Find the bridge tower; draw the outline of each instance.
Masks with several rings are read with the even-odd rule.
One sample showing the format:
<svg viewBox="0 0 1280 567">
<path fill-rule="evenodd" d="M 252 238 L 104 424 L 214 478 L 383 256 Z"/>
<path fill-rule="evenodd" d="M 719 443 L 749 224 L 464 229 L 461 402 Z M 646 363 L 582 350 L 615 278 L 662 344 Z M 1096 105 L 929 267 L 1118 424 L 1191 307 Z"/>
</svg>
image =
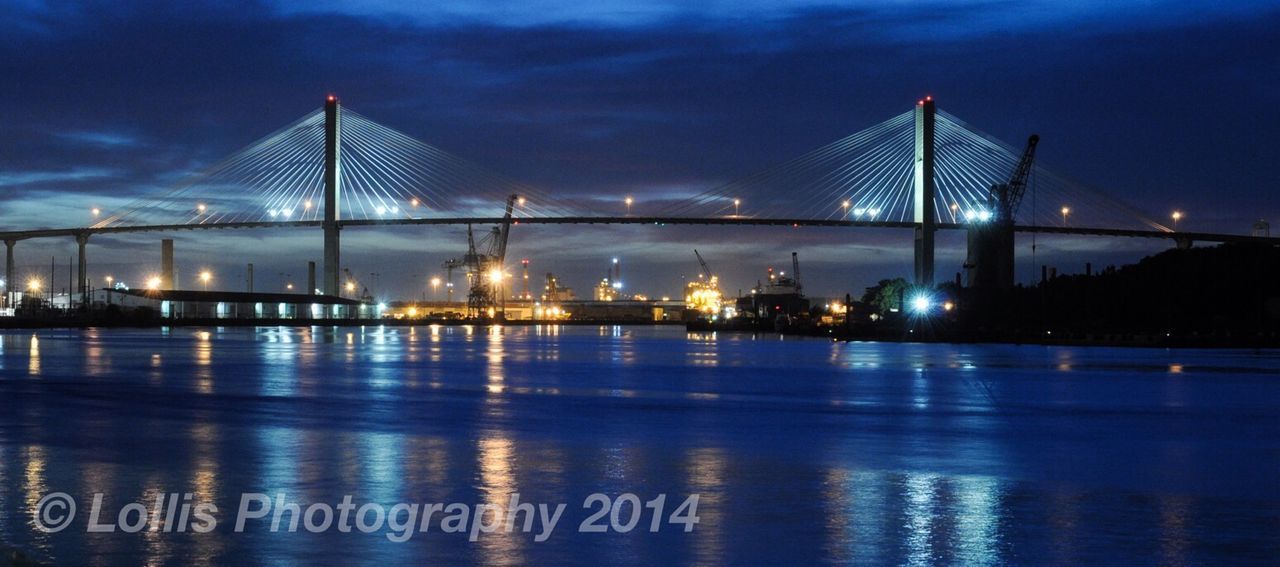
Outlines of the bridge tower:
<svg viewBox="0 0 1280 567">
<path fill-rule="evenodd" d="M 340 264 L 340 227 L 338 223 L 340 217 L 341 185 L 340 152 L 340 106 L 337 97 L 328 95 L 325 106 L 324 208 L 323 228 L 324 232 L 323 285 L 323 294 L 331 296 L 338 296 L 340 292 L 339 284 Z"/>
<path fill-rule="evenodd" d="M 915 109 L 914 162 L 914 217 L 915 229 L 914 254 L 915 262 L 914 283 L 918 286 L 932 286 L 934 282 L 934 257 L 936 224 L 934 167 L 935 163 L 935 103 L 930 96 L 919 101 Z"/>
</svg>

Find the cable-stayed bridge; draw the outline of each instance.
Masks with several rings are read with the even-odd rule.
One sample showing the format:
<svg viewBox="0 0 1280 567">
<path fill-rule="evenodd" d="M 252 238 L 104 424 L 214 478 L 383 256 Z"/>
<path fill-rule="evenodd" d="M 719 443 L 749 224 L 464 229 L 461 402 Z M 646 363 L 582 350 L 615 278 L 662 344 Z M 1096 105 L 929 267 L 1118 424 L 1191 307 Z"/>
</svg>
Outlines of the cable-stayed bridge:
<svg viewBox="0 0 1280 567">
<path fill-rule="evenodd" d="M 915 229 L 917 284 L 933 282 L 933 234 L 936 230 L 972 228 L 992 219 L 991 186 L 1009 178 L 1020 158 L 1021 151 L 940 110 L 927 98 L 908 111 L 798 157 L 698 194 L 679 199 L 647 199 L 642 195 L 606 201 L 596 196 L 558 195 L 513 181 L 345 108 L 331 95 L 324 106 L 155 196 L 148 195 L 113 211 L 95 211 L 95 222 L 89 226 L 0 231 L 7 252 L 6 277 L 12 283 L 16 242 L 33 238 L 74 236 L 80 246 L 79 288 L 83 296 L 88 288 L 86 244 L 94 234 L 242 228 L 322 228 L 325 245 L 323 290 L 326 295 L 339 295 L 340 233 L 345 228 L 382 225 L 485 224 L 502 222 L 508 197 L 519 195 L 512 222 L 547 224 L 676 224 L 888 227 Z M 1194 241 L 1280 243 L 1280 239 L 1242 235 L 1179 232 L 1120 200 L 1035 165 L 1030 171 L 1027 198 L 1011 220 L 1014 231 L 1175 239 L 1182 246 Z"/>
</svg>

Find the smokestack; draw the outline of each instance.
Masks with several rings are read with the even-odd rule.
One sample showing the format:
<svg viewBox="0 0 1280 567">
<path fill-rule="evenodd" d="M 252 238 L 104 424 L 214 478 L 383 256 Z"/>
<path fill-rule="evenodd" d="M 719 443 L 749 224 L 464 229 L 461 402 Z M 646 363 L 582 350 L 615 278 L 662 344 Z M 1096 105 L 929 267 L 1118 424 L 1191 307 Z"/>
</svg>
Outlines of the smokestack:
<svg viewBox="0 0 1280 567">
<path fill-rule="evenodd" d="M 175 289 L 174 280 L 174 248 L 172 239 L 162 239 L 161 262 L 161 283 L 160 287 L 163 289 Z"/>
<path fill-rule="evenodd" d="M 247 267 L 247 292 L 251 294 L 254 290 L 254 267 L 252 263 L 249 263 Z"/>
<path fill-rule="evenodd" d="M 522 285 L 522 299 L 530 299 L 531 297 L 529 287 L 529 261 L 527 258 L 522 260 L 523 275 L 522 273 L 523 280 Z"/>
<path fill-rule="evenodd" d="M 314 295 L 316 291 L 316 262 L 312 261 L 308 261 L 308 282 L 307 295 Z"/>
</svg>

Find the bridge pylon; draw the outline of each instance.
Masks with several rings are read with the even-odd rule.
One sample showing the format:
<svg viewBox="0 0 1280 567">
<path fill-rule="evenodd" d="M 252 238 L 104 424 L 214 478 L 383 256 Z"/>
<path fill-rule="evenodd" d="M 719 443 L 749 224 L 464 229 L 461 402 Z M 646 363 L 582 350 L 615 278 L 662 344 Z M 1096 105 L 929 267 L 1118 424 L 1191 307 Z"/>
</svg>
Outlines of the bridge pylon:
<svg viewBox="0 0 1280 567">
<path fill-rule="evenodd" d="M 934 282 L 934 257 L 936 224 L 935 189 L 935 104 L 930 95 L 919 101 L 914 112 L 915 123 L 914 148 L 914 219 L 915 227 L 914 256 L 915 262 L 914 283 L 918 286 L 932 286 Z"/>
<path fill-rule="evenodd" d="M 340 292 L 339 282 L 340 266 L 340 227 L 338 223 L 340 218 L 341 186 L 340 151 L 341 137 L 339 102 L 336 96 L 330 95 L 326 99 L 325 110 L 324 198 L 324 212 L 323 229 L 324 233 L 323 284 L 323 294 L 336 297 Z"/>
<path fill-rule="evenodd" d="M 15 258 L 14 249 L 17 243 L 17 239 L 4 239 L 6 250 L 5 281 L 5 308 L 13 308 L 14 297 L 14 288 L 21 285 L 15 279 Z"/>
</svg>

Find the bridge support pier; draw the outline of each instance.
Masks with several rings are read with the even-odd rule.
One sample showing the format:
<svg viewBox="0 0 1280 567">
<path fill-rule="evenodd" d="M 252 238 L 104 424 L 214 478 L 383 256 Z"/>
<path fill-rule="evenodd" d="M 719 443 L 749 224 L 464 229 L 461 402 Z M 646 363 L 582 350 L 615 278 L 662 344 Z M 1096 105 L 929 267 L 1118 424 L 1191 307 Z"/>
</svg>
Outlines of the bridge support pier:
<svg viewBox="0 0 1280 567">
<path fill-rule="evenodd" d="M 915 264 L 914 285 L 930 287 L 934 284 L 934 242 L 937 220 L 934 200 L 935 192 L 934 164 L 935 104 L 931 97 L 927 97 L 918 103 L 915 109 L 914 204 L 915 239 L 914 254 Z"/>
<path fill-rule="evenodd" d="M 4 240 L 6 248 L 5 288 L 5 307 L 13 307 L 13 290 L 15 285 L 19 285 L 14 281 L 15 263 L 15 258 L 14 249 L 18 240 L 10 239 Z"/>
<path fill-rule="evenodd" d="M 163 239 L 161 243 L 161 260 L 160 289 L 172 290 L 176 288 L 174 280 L 174 251 L 172 239 Z"/>
<path fill-rule="evenodd" d="M 340 292 L 339 282 L 340 264 L 340 207 L 341 203 L 340 140 L 341 133 L 339 103 L 335 96 L 330 95 L 326 101 L 325 112 L 324 215 L 323 228 L 324 232 L 323 285 L 323 294 L 331 296 L 338 296 Z"/>
<path fill-rule="evenodd" d="M 80 296 L 80 301 L 82 305 L 89 305 L 89 300 L 88 278 L 87 265 L 87 257 L 86 248 L 89 237 L 89 233 L 85 232 L 79 232 L 75 236 L 78 248 L 77 288 Z"/>
</svg>

